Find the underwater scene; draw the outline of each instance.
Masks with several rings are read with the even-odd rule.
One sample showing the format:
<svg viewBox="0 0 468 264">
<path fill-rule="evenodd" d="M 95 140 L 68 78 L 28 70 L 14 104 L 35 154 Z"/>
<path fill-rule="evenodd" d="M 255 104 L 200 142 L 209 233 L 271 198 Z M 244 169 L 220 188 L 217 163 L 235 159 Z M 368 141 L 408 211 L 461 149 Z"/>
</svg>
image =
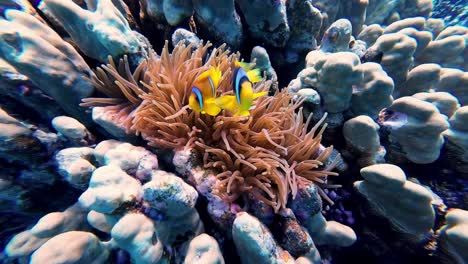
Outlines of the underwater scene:
<svg viewBox="0 0 468 264">
<path fill-rule="evenodd" d="M 0 264 L 130 264 L 225 264 L 363 264 L 468 263 L 468 29 L 468 0 L 0 0 L 0 201 Z"/>
</svg>

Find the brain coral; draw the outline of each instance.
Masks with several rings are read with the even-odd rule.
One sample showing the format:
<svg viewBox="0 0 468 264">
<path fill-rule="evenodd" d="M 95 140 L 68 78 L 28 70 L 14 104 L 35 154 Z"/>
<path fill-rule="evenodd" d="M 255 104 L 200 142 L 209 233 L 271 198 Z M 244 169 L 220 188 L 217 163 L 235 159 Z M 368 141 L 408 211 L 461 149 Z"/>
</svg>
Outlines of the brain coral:
<svg viewBox="0 0 468 264">
<path fill-rule="evenodd" d="M 295 197 L 299 185 L 314 183 L 326 183 L 325 176 L 337 174 L 331 171 L 339 159 L 327 163 L 332 151 L 332 147 L 324 148 L 320 143 L 326 124 L 320 128 L 326 115 L 307 133 L 311 118 L 304 121 L 301 110 L 296 113 L 304 100 L 294 102 L 286 90 L 275 92 L 275 96 L 258 98 L 254 103 L 255 107 L 249 116 L 234 117 L 232 113 L 225 110 L 217 116 L 204 115 L 189 109 L 187 105 L 191 87 L 198 75 L 212 67 L 218 66 L 223 73 L 217 92 L 217 96 L 232 93 L 231 78 L 236 62 L 239 58 L 239 54 L 231 54 L 222 47 L 209 51 L 210 43 L 194 47 L 178 44 L 170 54 L 167 43 L 160 56 L 154 53 L 137 67 L 132 73 L 125 58 L 117 65 L 111 59 L 109 64 L 97 69 L 93 81 L 98 90 L 109 98 L 86 98 L 82 106 L 104 106 L 116 116 L 115 120 L 128 132 L 140 134 L 153 147 L 167 149 L 194 148 L 202 154 L 205 168 L 215 171 L 218 179 L 216 189 L 219 196 L 228 201 L 234 201 L 240 197 L 243 192 L 249 192 L 272 207 L 277 211 L 285 206 L 290 193 Z M 267 91 L 272 83 L 264 80 L 255 84 L 254 91 Z"/>
</svg>

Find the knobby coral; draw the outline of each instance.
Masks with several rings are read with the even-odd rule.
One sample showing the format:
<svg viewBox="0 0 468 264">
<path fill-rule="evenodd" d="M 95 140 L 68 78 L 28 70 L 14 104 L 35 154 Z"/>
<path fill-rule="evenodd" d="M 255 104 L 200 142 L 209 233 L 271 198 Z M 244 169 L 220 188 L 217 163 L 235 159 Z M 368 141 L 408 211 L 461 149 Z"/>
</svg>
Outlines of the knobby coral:
<svg viewBox="0 0 468 264">
<path fill-rule="evenodd" d="M 170 54 L 167 42 L 160 56 L 153 53 L 132 72 L 125 57 L 117 65 L 110 58 L 110 63 L 97 69 L 92 80 L 98 90 L 109 98 L 88 98 L 83 100 L 83 106 L 94 106 L 105 105 L 111 113 L 118 115 L 116 120 L 127 129 L 127 133 L 140 134 L 152 147 L 173 149 L 184 148 L 192 148 L 202 153 L 204 167 L 217 173 L 218 181 L 214 192 L 227 201 L 235 201 L 247 192 L 273 207 L 276 212 L 285 207 L 289 194 L 296 195 L 299 186 L 313 183 L 326 184 L 326 176 L 338 174 L 331 171 L 339 160 L 328 163 L 333 147 L 324 148 L 320 143 L 326 124 L 321 127 L 326 115 L 308 132 L 311 116 L 304 120 L 301 109 L 303 100 L 296 101 L 285 91 L 275 91 L 274 96 L 262 97 L 255 101 L 251 115 L 234 117 L 232 112 L 224 110 L 217 116 L 204 115 L 188 109 L 188 99 L 192 85 L 198 75 L 213 66 L 218 67 L 223 73 L 217 92 L 217 96 L 232 94 L 232 72 L 240 54 L 232 54 L 222 46 L 209 52 L 210 43 L 196 47 L 178 44 Z M 255 84 L 255 91 L 267 91 L 272 83 L 264 80 Z"/>
</svg>

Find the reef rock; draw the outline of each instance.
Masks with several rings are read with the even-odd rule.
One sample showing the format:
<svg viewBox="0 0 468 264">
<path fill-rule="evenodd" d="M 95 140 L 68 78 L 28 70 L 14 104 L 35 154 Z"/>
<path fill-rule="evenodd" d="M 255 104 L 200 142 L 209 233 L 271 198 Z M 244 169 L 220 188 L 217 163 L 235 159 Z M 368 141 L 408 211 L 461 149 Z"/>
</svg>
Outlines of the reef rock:
<svg viewBox="0 0 468 264">
<path fill-rule="evenodd" d="M 383 116 L 379 121 L 380 125 L 389 130 L 388 141 L 389 141 L 387 151 L 394 156 L 390 159 L 397 159 L 405 158 L 412 162 L 419 164 L 424 164 L 431 163 L 438 159 L 444 140 L 442 134 L 449 126 L 446 117 L 440 113 L 436 107 L 430 103 L 411 97 L 403 97 L 394 101 L 392 105 L 385 110 Z"/>
<path fill-rule="evenodd" d="M 415 239 L 420 240 L 424 239 L 427 234 L 432 232 L 435 219 L 435 213 L 431 203 L 433 199 L 432 194 L 425 188 L 415 183 L 408 181 L 404 172 L 397 166 L 390 164 L 379 164 L 369 166 L 361 169 L 361 174 L 364 180 L 355 182 L 354 186 L 358 192 L 364 196 L 373 210 L 378 214 L 389 220 L 395 229 L 409 235 Z"/>
<path fill-rule="evenodd" d="M 455 171 L 465 178 L 468 178 L 468 125 L 468 106 L 465 106 L 458 109 L 455 113 L 450 119 L 450 128 L 444 132 L 444 135 L 447 140 L 447 146 L 446 144 L 447 154 L 446 152 L 448 162 Z"/>
<path fill-rule="evenodd" d="M 104 263 L 108 263 L 108 258 L 110 254 L 109 248 L 92 233 L 79 231 L 71 231 L 56 236 L 49 240 L 36 251 L 34 253 L 31 257 L 30 263 L 34 264 L 47 263 L 97 263 L 95 264 Z"/>
<path fill-rule="evenodd" d="M 212 237 L 206 234 L 201 234 L 190 241 L 187 254 L 184 261 L 184 264 L 225 264 L 224 259 L 222 253 L 216 240 Z"/>
<path fill-rule="evenodd" d="M 290 256 L 288 252 L 279 247 L 268 229 L 256 218 L 244 212 L 242 212 L 237 215 L 232 228 L 232 236 L 238 252 L 244 252 L 240 255 L 242 263 L 248 264 L 251 263 L 294 263 L 294 259 Z"/>
<path fill-rule="evenodd" d="M 468 262 L 468 211 L 463 210 L 459 209 L 452 209 L 447 212 L 446 217 L 447 223 L 438 231 L 439 235 L 439 239 L 440 251 L 444 253 L 442 253 L 442 258 L 449 263 L 455 263 L 460 264 Z"/>
</svg>

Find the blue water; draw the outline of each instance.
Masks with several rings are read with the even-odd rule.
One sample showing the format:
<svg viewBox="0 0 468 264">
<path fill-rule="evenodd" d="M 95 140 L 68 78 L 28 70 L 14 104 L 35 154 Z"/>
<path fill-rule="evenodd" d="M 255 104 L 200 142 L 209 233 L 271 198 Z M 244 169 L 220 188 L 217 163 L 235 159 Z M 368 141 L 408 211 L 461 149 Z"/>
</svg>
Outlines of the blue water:
<svg viewBox="0 0 468 264">
<path fill-rule="evenodd" d="M 434 8 L 432 12 L 432 18 L 443 18 L 447 25 L 455 25 L 468 26 L 468 0 L 433 0 Z"/>
</svg>

